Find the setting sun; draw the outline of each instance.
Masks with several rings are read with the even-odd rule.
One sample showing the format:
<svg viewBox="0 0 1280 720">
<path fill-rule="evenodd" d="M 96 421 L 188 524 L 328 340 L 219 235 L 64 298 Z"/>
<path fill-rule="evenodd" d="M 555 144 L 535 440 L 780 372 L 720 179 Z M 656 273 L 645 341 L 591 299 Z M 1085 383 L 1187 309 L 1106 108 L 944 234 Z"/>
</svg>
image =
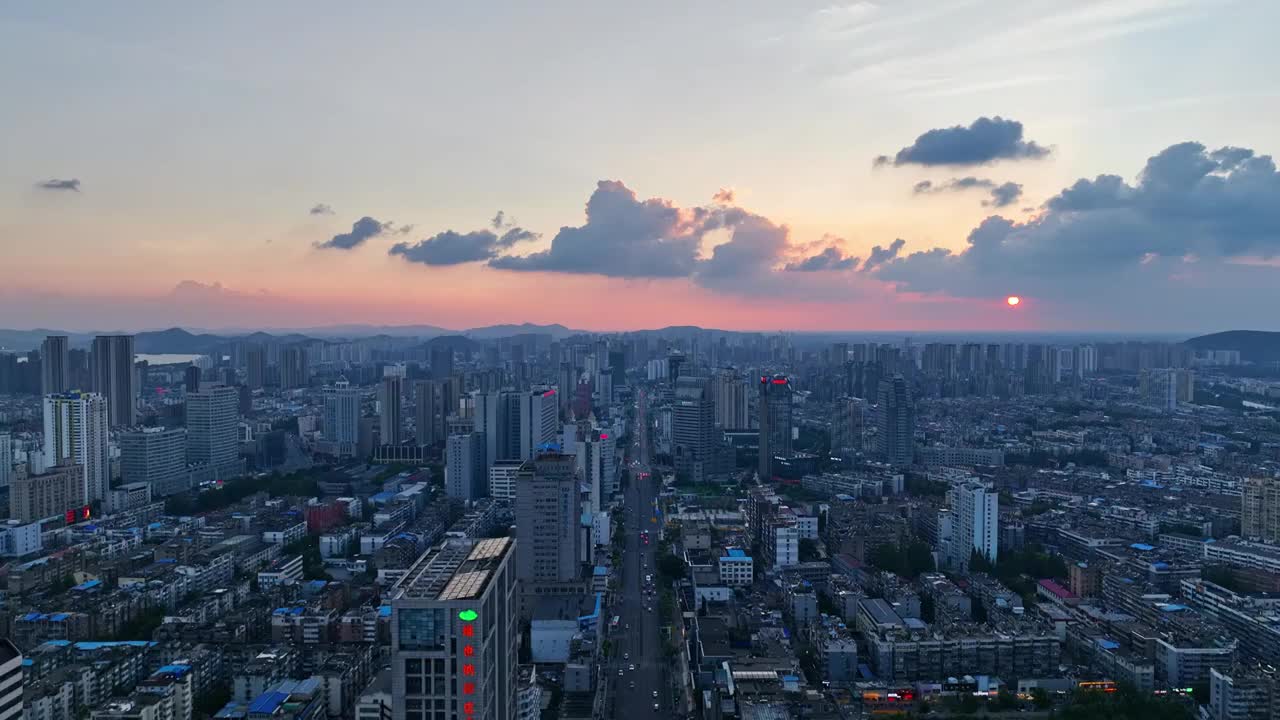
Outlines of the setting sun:
<svg viewBox="0 0 1280 720">
<path fill-rule="evenodd" d="M 1021 298 L 1015 295 L 1007 297 L 1006 302 L 1010 307 L 1014 307 L 1018 306 L 1021 302 Z"/>
</svg>

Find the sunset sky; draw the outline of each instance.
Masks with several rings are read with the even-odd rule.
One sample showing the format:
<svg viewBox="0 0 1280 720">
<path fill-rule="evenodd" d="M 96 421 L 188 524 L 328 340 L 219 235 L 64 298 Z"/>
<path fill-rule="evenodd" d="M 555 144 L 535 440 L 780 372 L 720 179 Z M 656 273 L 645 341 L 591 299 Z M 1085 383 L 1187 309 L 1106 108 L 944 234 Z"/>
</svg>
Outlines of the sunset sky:
<svg viewBox="0 0 1280 720">
<path fill-rule="evenodd" d="M 303 327 L 342 323 L 429 324 L 458 328 L 532 321 L 603 330 L 686 324 L 742 330 L 1034 329 L 1195 332 L 1239 328 L 1280 330 L 1280 176 L 1269 156 L 1280 150 L 1279 3 L 1219 0 L 767 2 L 546 2 L 9 3 L 0 10 L 0 327 L 93 329 Z"/>
</svg>

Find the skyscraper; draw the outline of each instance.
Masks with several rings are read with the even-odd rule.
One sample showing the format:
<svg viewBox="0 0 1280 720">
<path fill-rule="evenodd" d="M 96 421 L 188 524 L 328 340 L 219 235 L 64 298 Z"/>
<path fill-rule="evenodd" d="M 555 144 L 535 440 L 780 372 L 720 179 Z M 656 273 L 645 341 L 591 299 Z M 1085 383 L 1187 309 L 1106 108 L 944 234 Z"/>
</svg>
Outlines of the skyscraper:
<svg viewBox="0 0 1280 720">
<path fill-rule="evenodd" d="M 476 394 L 474 412 L 475 430 L 485 432 L 487 465 L 492 465 L 499 460 L 527 460 L 533 458 L 539 449 L 554 441 L 557 429 L 556 390 L 543 388 L 529 391 L 507 390 Z"/>
<path fill-rule="evenodd" d="M 684 376 L 676 379 L 674 400 L 672 410 L 672 460 L 677 475 L 694 482 L 703 482 L 715 473 L 714 450 L 718 444 L 715 438 L 715 411 L 710 396 L 710 384 L 707 378 Z"/>
<path fill-rule="evenodd" d="M 124 483 L 144 482 L 151 486 L 152 496 L 159 497 L 170 495 L 190 489 L 190 474 L 187 470 L 187 431 L 182 428 L 146 428 L 124 433 L 119 436 L 121 472 Z"/>
<path fill-rule="evenodd" d="M 23 658 L 20 650 L 8 639 L 0 639 L 0 720 L 20 720 L 23 716 L 24 681 Z"/>
<path fill-rule="evenodd" d="M 5 432 L 0 432 L 0 488 L 8 487 L 11 481 L 13 474 L 13 463 L 14 465 L 11 434 Z"/>
<path fill-rule="evenodd" d="M 589 503 L 592 512 L 600 512 L 606 504 L 606 500 L 618 491 L 618 486 L 615 455 L 616 451 L 616 441 L 609 433 L 592 429 L 575 438 L 573 445 L 573 453 L 576 457 L 578 470 L 584 483 L 589 489 Z M 565 433 L 571 432 L 570 427 L 566 427 Z"/>
<path fill-rule="evenodd" d="M 281 351 L 280 373 L 281 387 L 288 389 L 304 387 L 309 383 L 309 361 L 307 351 L 303 345 L 297 344 L 285 347 Z"/>
<path fill-rule="evenodd" d="M 1246 479 L 1242 497 L 1241 533 L 1245 538 L 1262 540 L 1266 542 L 1280 542 L 1280 480 L 1259 477 Z"/>
<path fill-rule="evenodd" d="M 197 366 L 193 364 L 188 366 L 184 371 L 184 388 L 187 393 L 192 393 L 196 392 L 200 389 L 201 377 L 201 369 Z"/>
<path fill-rule="evenodd" d="M 70 392 L 47 396 L 44 400 L 44 458 L 47 465 L 51 466 L 71 463 L 77 465 L 84 488 L 83 496 L 87 502 L 105 499 L 110 479 L 110 466 L 108 420 L 108 403 L 102 396 L 94 393 Z"/>
<path fill-rule="evenodd" d="M 954 485 L 948 493 L 949 500 L 952 510 L 952 545 L 951 560 L 961 571 L 968 571 L 971 555 L 976 552 L 994 564 L 998 559 L 999 524 L 998 495 L 980 482 L 970 481 Z"/>
<path fill-rule="evenodd" d="M 10 487 L 10 517 L 25 522 L 32 522 L 69 513 L 71 519 L 81 519 L 81 508 L 89 503 L 84 494 L 83 473 L 79 465 L 65 464 L 50 468 L 46 473 L 29 475 L 15 480 Z"/>
<path fill-rule="evenodd" d="M 574 583 L 580 579 L 581 527 L 579 484 L 574 456 L 549 452 L 524 463 L 516 479 L 515 517 L 517 529 L 517 574 L 523 586 L 522 593 L 536 593 L 539 586 L 553 586 Z"/>
<path fill-rule="evenodd" d="M 440 442 L 444 432 L 446 418 L 442 417 L 442 402 L 441 383 L 433 380 L 418 380 L 413 383 L 415 410 L 415 439 L 420 446 L 433 446 Z"/>
<path fill-rule="evenodd" d="M 388 375 L 383 377 L 379 390 L 379 400 L 381 444 L 386 445 L 399 445 L 403 439 L 403 377 L 396 375 Z"/>
<path fill-rule="evenodd" d="M 46 337 L 42 344 L 41 350 L 42 370 L 42 394 L 46 395 L 66 392 L 70 388 L 68 336 L 51 335 Z"/>
<path fill-rule="evenodd" d="M 750 426 L 749 411 L 748 385 L 738 373 L 732 370 L 720 370 L 715 376 L 712 386 L 712 392 L 715 411 L 715 424 L 724 429 L 745 429 Z"/>
<path fill-rule="evenodd" d="M 345 378 L 340 378 L 335 384 L 324 389 L 324 416 L 323 435 L 330 447 L 331 454 L 341 457 L 355 457 L 360 435 L 361 401 L 361 391 L 357 388 L 351 387 Z"/>
<path fill-rule="evenodd" d="M 894 465 L 908 465 L 912 462 L 914 451 L 914 410 L 910 390 L 904 377 L 899 374 L 890 379 L 881 380 L 879 388 L 878 397 L 878 424 L 877 447 L 881 460 Z"/>
<path fill-rule="evenodd" d="M 261 389 L 265 383 L 267 362 L 265 349 L 260 345 L 253 345 L 246 350 L 246 385 L 252 389 Z"/>
<path fill-rule="evenodd" d="M 451 539 L 428 551 L 414 563 L 391 591 L 392 709 L 394 720 L 515 720 L 518 627 L 514 559 L 517 542 L 505 537 L 475 541 Z"/>
<path fill-rule="evenodd" d="M 430 354 L 431 375 L 433 379 L 440 380 L 446 380 L 453 374 L 453 352 L 451 348 L 447 347 L 436 347 L 431 349 Z"/>
<path fill-rule="evenodd" d="M 187 459 L 191 463 L 220 467 L 236 462 L 239 456 L 238 429 L 239 394 L 236 388 L 222 385 L 206 386 L 199 391 L 187 395 L 186 407 L 187 425 Z"/>
<path fill-rule="evenodd" d="M 130 335 L 107 335 L 96 337 L 92 344 L 91 358 L 93 390 L 105 398 L 109 411 L 109 421 L 112 426 L 133 425 L 136 421 L 136 405 L 139 394 L 134 364 L 134 337 Z"/>
<path fill-rule="evenodd" d="M 448 496 L 469 502 L 488 495 L 488 466 L 486 460 L 486 448 L 483 432 L 474 432 L 466 434 L 449 435 L 446 445 L 446 459 L 445 478 L 446 492 Z"/>
<path fill-rule="evenodd" d="M 788 377 L 781 375 L 776 375 L 772 377 L 762 376 L 759 383 L 759 394 L 757 407 L 759 431 L 759 453 L 758 474 L 761 481 L 771 479 L 773 475 L 773 457 L 792 457 L 792 390 Z"/>
</svg>

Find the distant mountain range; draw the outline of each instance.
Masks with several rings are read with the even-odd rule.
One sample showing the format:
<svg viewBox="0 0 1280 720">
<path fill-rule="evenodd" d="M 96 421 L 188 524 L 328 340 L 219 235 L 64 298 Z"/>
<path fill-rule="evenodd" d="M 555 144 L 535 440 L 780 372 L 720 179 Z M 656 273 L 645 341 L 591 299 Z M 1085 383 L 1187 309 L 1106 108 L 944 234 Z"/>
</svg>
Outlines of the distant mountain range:
<svg viewBox="0 0 1280 720">
<path fill-rule="evenodd" d="M 1191 338 L 1185 343 L 1199 350 L 1238 350 L 1241 354 L 1241 359 L 1248 362 L 1273 362 L 1280 361 L 1280 332 L 1244 330 L 1232 330 Z"/>
<path fill-rule="evenodd" d="M 324 327 L 265 331 L 230 330 L 217 331 L 201 330 L 194 332 L 181 328 L 133 333 L 135 337 L 135 352 L 142 354 L 205 354 L 233 342 L 286 343 L 318 339 L 326 340 L 368 338 L 409 341 L 430 341 L 434 339 L 457 348 L 473 345 L 476 341 L 491 340 L 525 334 L 544 334 L 559 339 L 586 332 L 570 329 L 562 325 L 538 325 L 525 323 L 518 325 L 494 325 L 459 331 L 428 325 L 392 326 L 362 325 L 341 325 Z M 28 330 L 0 329 L 0 351 L 23 352 L 39 348 L 45 337 L 51 335 L 67 335 L 72 347 L 88 347 L 97 334 L 117 334 L 121 331 L 70 332 L 56 329 L 39 328 Z"/>
</svg>

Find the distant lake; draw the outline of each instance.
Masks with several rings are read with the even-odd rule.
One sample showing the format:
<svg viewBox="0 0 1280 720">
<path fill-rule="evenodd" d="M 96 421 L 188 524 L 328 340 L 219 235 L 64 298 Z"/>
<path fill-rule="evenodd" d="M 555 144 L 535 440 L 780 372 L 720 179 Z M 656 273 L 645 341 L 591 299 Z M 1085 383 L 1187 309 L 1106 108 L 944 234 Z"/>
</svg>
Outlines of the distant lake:
<svg viewBox="0 0 1280 720">
<path fill-rule="evenodd" d="M 203 356 L 196 354 L 135 354 L 135 362 L 145 361 L 152 365 L 185 364 L 191 364 Z"/>
</svg>

